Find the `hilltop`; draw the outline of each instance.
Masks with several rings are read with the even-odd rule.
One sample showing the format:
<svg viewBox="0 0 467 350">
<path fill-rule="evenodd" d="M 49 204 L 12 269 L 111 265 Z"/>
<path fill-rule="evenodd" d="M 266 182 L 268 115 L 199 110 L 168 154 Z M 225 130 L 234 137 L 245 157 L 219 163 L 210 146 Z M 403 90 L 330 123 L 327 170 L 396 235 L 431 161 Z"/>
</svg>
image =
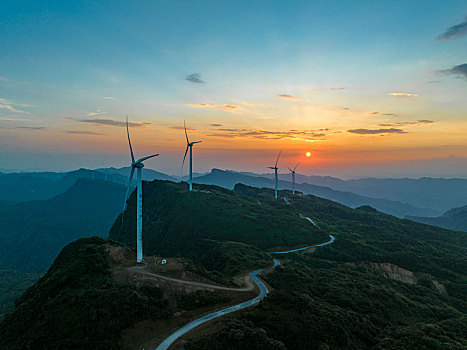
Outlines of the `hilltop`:
<svg viewBox="0 0 467 350">
<path fill-rule="evenodd" d="M 139 349 L 143 341 L 150 341 L 156 336 L 163 336 L 166 331 L 181 325 L 213 308 L 250 299 L 255 295 L 253 288 L 228 288 L 209 278 L 217 276 L 183 259 L 171 259 L 167 265 L 154 265 L 151 256 L 145 258 L 152 263 L 148 266 L 135 266 L 136 252 L 117 242 L 96 237 L 80 239 L 66 246 L 45 275 L 16 301 L 16 308 L 0 325 L 0 348 L 10 350 L 31 348 L 36 349 Z M 165 274 L 167 279 L 159 279 L 156 274 Z M 182 284 L 178 283 L 179 279 L 187 282 Z"/>
<path fill-rule="evenodd" d="M 122 245 L 99 238 L 90 238 L 77 240 L 63 249 L 48 272 L 33 286 L 26 291 L 16 302 L 15 312 L 6 316 L 5 320 L 0 325 L 0 348 L 12 350 L 17 349 L 107 349 L 121 347 L 122 330 L 130 327 L 142 319 L 163 319 L 170 315 L 171 308 L 159 288 L 148 285 L 139 287 L 129 284 L 119 284 L 114 281 L 111 270 L 110 251 Z"/>
<path fill-rule="evenodd" d="M 304 246 L 328 240 L 328 233 L 301 219 L 299 213 L 295 208 L 285 205 L 283 200 L 275 200 L 271 190 L 265 190 L 267 194 L 260 200 L 250 197 L 238 192 L 211 185 L 196 185 L 196 191 L 188 192 L 186 183 L 177 183 L 157 180 L 143 184 L 144 201 L 143 210 L 144 252 L 149 255 L 173 256 L 180 254 L 209 269 L 213 269 L 231 275 L 243 270 L 269 264 L 271 260 L 263 251 Z M 134 246 L 136 234 L 136 198 L 134 192 L 128 202 L 128 207 L 124 214 L 123 226 L 119 217 L 108 234 L 110 238 Z"/>
</svg>

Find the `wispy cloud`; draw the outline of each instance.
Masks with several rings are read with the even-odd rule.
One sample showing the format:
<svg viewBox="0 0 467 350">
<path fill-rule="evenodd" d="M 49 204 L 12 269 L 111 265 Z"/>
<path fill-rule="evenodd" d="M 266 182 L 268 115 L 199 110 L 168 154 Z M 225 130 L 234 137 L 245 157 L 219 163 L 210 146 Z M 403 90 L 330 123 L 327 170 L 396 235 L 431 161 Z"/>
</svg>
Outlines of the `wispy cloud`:
<svg viewBox="0 0 467 350">
<path fill-rule="evenodd" d="M 10 112 L 24 114 L 30 114 L 29 112 L 16 108 L 18 106 L 24 107 L 28 107 L 28 105 L 15 103 L 12 102 L 2 98 L 0 98 L 0 109 L 4 109 Z"/>
<path fill-rule="evenodd" d="M 186 128 L 183 126 L 173 125 L 175 126 L 169 126 L 170 129 L 180 130 L 184 130 Z M 186 127 L 187 130 L 197 130 L 194 128 L 190 127 Z"/>
<path fill-rule="evenodd" d="M 217 104 L 207 103 L 203 103 L 201 104 L 189 104 L 187 105 L 191 107 L 206 108 L 216 108 L 223 111 L 228 111 L 232 112 L 233 111 L 237 111 L 241 109 L 241 107 L 236 105 L 228 104 Z"/>
<path fill-rule="evenodd" d="M 99 110 L 96 112 L 91 112 L 86 115 L 91 116 L 95 116 L 107 114 L 104 112 L 100 112 Z"/>
<path fill-rule="evenodd" d="M 312 141 L 316 139 L 321 139 L 326 136 L 325 132 L 329 129 L 309 130 L 299 130 L 277 131 L 273 131 L 257 129 L 248 129 L 226 128 L 222 128 L 220 129 L 216 129 L 215 133 L 208 135 L 209 136 L 228 138 L 245 138 L 268 139 L 280 139 L 289 138 L 298 139 L 306 141 Z"/>
<path fill-rule="evenodd" d="M 0 81 L 8 81 L 10 80 L 2 76 L 0 76 Z"/>
<path fill-rule="evenodd" d="M 67 134 L 86 135 L 90 135 L 101 136 L 108 135 L 106 134 L 97 132 L 87 131 L 83 131 L 68 130 L 63 132 Z"/>
<path fill-rule="evenodd" d="M 455 75 L 459 77 L 462 77 L 467 79 L 467 63 L 466 63 L 459 65 L 455 66 L 452 68 L 444 70 L 438 71 L 436 72 L 439 73 L 443 73 L 448 74 Z"/>
<path fill-rule="evenodd" d="M 300 98 L 292 95 L 286 94 L 279 94 L 277 95 L 276 96 L 276 97 L 284 99 L 293 100 L 300 100 Z"/>
<path fill-rule="evenodd" d="M 191 74 L 187 76 L 186 76 L 185 80 L 189 81 L 193 83 L 199 83 L 201 84 L 206 82 L 202 80 L 200 74 L 194 73 L 196 74 Z"/>
<path fill-rule="evenodd" d="M 224 125 L 220 124 L 210 124 L 210 126 L 217 127 L 221 127 Z"/>
<path fill-rule="evenodd" d="M 100 126 L 113 126 L 126 127 L 126 122 L 112 120 L 110 119 L 84 119 L 78 121 L 85 123 L 89 123 Z M 130 122 L 127 124 L 131 127 L 146 127 L 151 124 L 146 122 L 144 123 L 134 122 Z"/>
<path fill-rule="evenodd" d="M 430 120 L 418 120 L 416 121 L 410 121 L 393 123 L 379 124 L 378 125 L 378 126 L 389 127 L 393 127 L 397 126 L 398 127 L 408 125 L 425 125 L 434 123 L 434 121 Z"/>
<path fill-rule="evenodd" d="M 437 37 L 437 40 L 445 40 L 443 41 L 457 39 L 467 34 L 467 17 L 466 17 L 463 22 L 460 23 L 456 25 L 450 27 L 443 33 Z"/>
<path fill-rule="evenodd" d="M 21 126 L 17 126 L 19 127 L 15 127 L 15 129 L 21 129 L 35 131 L 40 131 L 45 129 L 45 127 L 35 127 Z"/>
<path fill-rule="evenodd" d="M 116 98 L 109 96 L 105 96 L 101 98 L 103 98 L 104 99 L 109 100 L 113 100 Z"/>
<path fill-rule="evenodd" d="M 390 113 L 381 113 L 376 111 L 371 113 L 370 114 L 370 115 L 381 116 L 397 116 L 396 114 Z"/>
<path fill-rule="evenodd" d="M 408 133 L 404 131 L 405 130 L 394 128 L 391 128 L 387 129 L 355 129 L 347 130 L 347 132 L 357 134 L 364 135 L 369 134 L 367 135 L 380 134 L 385 134 L 390 133 L 401 134 Z"/>
<path fill-rule="evenodd" d="M 406 93 L 396 92 L 392 92 L 394 93 L 390 93 L 389 95 L 397 97 L 415 97 L 419 96 L 418 94 L 414 93 Z"/>
<path fill-rule="evenodd" d="M 344 87 L 334 87 L 330 88 L 315 89 L 311 89 L 309 90 L 315 92 L 326 91 L 332 91 L 345 90 L 348 88 Z"/>
</svg>

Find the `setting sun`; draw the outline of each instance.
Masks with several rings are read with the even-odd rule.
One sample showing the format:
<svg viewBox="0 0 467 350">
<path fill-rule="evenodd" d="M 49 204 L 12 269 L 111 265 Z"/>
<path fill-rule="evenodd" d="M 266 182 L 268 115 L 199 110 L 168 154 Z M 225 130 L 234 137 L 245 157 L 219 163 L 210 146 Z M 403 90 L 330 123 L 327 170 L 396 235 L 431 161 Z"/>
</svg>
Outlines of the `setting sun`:
<svg viewBox="0 0 467 350">
<path fill-rule="evenodd" d="M 310 157 L 311 155 L 311 153 L 310 152 L 306 152 L 306 157 Z"/>
</svg>

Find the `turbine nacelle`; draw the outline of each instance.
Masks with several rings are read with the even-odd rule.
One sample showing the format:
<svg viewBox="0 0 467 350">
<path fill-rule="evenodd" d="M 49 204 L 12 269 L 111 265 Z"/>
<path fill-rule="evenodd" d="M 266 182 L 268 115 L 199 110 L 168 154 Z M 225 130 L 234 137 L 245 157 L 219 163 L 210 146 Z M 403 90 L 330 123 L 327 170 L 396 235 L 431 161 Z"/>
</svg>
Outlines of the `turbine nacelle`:
<svg viewBox="0 0 467 350">
<path fill-rule="evenodd" d="M 144 166 L 143 161 L 144 161 L 151 158 L 158 156 L 160 154 L 156 154 L 148 156 L 138 159 L 138 160 L 131 163 L 131 166 L 135 168 L 143 168 Z"/>
<path fill-rule="evenodd" d="M 294 169 L 288 168 L 291 173 L 295 174 L 297 172 L 295 171 L 298 166 L 300 163 L 296 163 L 298 164 L 293 168 Z"/>
</svg>

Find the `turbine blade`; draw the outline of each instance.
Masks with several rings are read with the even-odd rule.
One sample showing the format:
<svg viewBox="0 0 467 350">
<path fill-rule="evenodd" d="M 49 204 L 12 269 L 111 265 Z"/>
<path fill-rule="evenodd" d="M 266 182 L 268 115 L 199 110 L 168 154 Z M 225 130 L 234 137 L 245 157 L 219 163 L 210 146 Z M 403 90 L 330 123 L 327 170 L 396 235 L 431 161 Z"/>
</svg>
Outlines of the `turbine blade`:
<svg viewBox="0 0 467 350">
<path fill-rule="evenodd" d="M 129 145 L 131 156 L 132 163 L 136 162 L 135 161 L 135 160 L 133 152 L 131 143 L 130 138 L 128 122 L 128 116 L 126 116 L 126 121 L 127 133 L 129 144 Z"/>
<path fill-rule="evenodd" d="M 184 127 L 187 143 L 188 144 L 189 144 L 189 140 L 187 134 L 186 125 L 184 120 Z"/>
<path fill-rule="evenodd" d="M 280 151 L 275 164 L 275 167 L 277 167 L 278 161 L 280 156 L 282 152 L 282 150 Z"/>
<path fill-rule="evenodd" d="M 196 142 L 192 142 L 191 144 L 201 143 L 203 141 L 194 141 Z"/>
<path fill-rule="evenodd" d="M 135 169 L 136 168 L 132 166 L 131 169 L 131 171 L 128 183 L 127 190 L 125 198 L 123 207 L 123 211 L 125 211 L 127 205 L 127 201 L 129 194 L 131 186 L 131 184 L 133 177 Z"/>
<path fill-rule="evenodd" d="M 181 171 L 181 175 L 182 173 L 184 164 L 186 157 L 189 147 L 188 144 L 184 155 L 184 157 L 182 162 Z"/>
<path fill-rule="evenodd" d="M 298 163 L 297 164 L 294 169 L 295 172 L 295 169 L 299 166 L 300 162 Z"/>
<path fill-rule="evenodd" d="M 277 169 L 274 167 L 268 167 L 266 168 L 273 169 Z"/>
<path fill-rule="evenodd" d="M 147 159 L 158 156 L 160 154 L 155 154 L 153 155 L 149 155 L 151 156 L 144 157 L 136 161 L 136 164 L 138 164 L 142 162 Z"/>
<path fill-rule="evenodd" d="M 292 170 L 292 169 L 288 167 L 288 169 L 292 172 L 294 172 L 294 170 Z"/>
</svg>

